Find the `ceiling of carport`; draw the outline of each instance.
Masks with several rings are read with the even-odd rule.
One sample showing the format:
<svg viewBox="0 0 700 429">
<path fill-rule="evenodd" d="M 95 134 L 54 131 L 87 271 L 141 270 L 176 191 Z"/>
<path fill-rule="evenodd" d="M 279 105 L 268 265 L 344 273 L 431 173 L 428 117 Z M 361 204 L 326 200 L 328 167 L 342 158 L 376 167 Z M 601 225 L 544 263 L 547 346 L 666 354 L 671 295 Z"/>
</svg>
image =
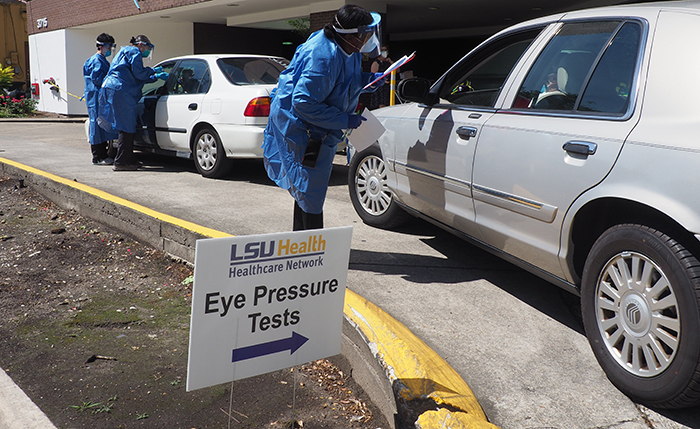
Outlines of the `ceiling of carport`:
<svg viewBox="0 0 700 429">
<path fill-rule="evenodd" d="M 354 2 L 373 10 L 386 11 L 386 32 L 391 39 L 404 40 L 468 36 L 484 36 L 521 21 L 555 13 L 586 8 L 631 2 L 627 0 L 414 0 L 397 0 L 382 2 L 358 0 Z M 224 24 L 246 27 L 278 29 L 287 28 L 286 20 L 295 17 L 307 16 L 312 12 L 336 9 L 345 2 L 339 1 L 277 0 L 214 0 L 210 1 L 140 16 L 151 19 L 156 15 L 160 18 L 176 21 Z"/>
</svg>

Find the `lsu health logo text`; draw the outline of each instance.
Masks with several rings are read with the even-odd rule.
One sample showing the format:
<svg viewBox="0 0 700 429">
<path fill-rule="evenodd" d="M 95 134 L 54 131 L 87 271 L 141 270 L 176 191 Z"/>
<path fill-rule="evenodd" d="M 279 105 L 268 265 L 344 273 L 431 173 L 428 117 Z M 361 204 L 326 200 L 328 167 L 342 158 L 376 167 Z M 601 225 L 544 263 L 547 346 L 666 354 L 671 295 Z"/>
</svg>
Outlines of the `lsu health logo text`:
<svg viewBox="0 0 700 429">
<path fill-rule="evenodd" d="M 246 243 L 241 250 L 236 243 L 231 245 L 229 278 L 250 276 L 273 273 L 288 270 L 295 270 L 323 266 L 323 257 L 326 247 L 326 243 L 321 234 L 309 236 L 305 241 L 294 241 L 286 239 Z"/>
</svg>

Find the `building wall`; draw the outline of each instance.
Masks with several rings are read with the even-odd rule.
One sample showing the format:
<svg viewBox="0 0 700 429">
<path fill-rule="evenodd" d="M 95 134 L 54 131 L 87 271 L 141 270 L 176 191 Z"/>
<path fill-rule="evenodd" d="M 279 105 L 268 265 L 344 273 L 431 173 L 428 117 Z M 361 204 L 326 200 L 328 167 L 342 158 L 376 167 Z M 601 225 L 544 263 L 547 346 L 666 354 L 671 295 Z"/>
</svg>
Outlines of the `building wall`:
<svg viewBox="0 0 700 429">
<path fill-rule="evenodd" d="M 155 23 L 144 28 L 143 24 L 111 22 L 91 29 L 68 29 L 29 35 L 30 47 L 31 81 L 39 84 L 40 94 L 37 110 L 72 115 L 87 115 L 86 103 L 66 93 L 66 91 L 78 97 L 82 97 L 84 90 L 84 82 L 82 68 L 85 61 L 96 52 L 95 39 L 100 33 L 105 32 L 113 36 L 119 47 L 128 45 L 132 36 L 146 34 L 156 46 L 152 61 L 144 60 L 144 64 L 153 66 L 164 59 L 193 53 L 193 23 Z M 57 85 L 64 90 L 57 94 L 50 90 L 50 86 L 42 82 L 52 76 Z M 116 50 L 108 60 L 115 58 Z"/>
<path fill-rule="evenodd" d="M 312 33 L 323 28 L 327 24 L 333 22 L 337 9 L 323 12 L 318 12 L 310 14 L 310 29 Z"/>
<path fill-rule="evenodd" d="M 103 22 L 166 9 L 205 2 L 211 0 L 137 0 L 140 7 L 140 11 L 136 6 L 133 0 L 107 1 L 101 0 L 33 0 L 27 3 L 28 26 L 29 35 L 53 31 L 59 29 L 79 26 L 99 22 Z M 46 27 L 38 25 L 37 21 L 46 18 Z"/>
<path fill-rule="evenodd" d="M 19 86 L 26 83 L 29 79 L 29 72 L 26 59 L 27 25 L 25 4 L 19 3 L 0 3 L 0 67 L 4 68 L 10 66 L 14 67 L 15 75 L 13 81 Z"/>
<path fill-rule="evenodd" d="M 67 100 L 62 96 L 51 92 L 48 85 L 42 83 L 42 79 L 47 79 L 53 76 L 58 86 L 66 86 L 66 59 L 65 52 L 62 48 L 65 46 L 66 30 L 60 30 L 29 37 L 31 71 L 32 81 L 39 84 L 39 103 L 36 110 L 67 114 L 68 110 Z"/>
</svg>

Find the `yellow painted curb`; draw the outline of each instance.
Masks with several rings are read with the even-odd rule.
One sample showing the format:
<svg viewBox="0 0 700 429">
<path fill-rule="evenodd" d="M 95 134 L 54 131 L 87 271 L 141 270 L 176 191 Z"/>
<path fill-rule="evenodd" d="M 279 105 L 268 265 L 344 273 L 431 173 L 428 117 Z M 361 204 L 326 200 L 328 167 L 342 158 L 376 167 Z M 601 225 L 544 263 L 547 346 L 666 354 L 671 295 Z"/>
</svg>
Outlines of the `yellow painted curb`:
<svg viewBox="0 0 700 429">
<path fill-rule="evenodd" d="M 181 227 L 199 234 L 214 238 L 225 237 L 229 237 L 232 235 L 223 232 L 201 226 L 148 208 L 81 183 L 58 176 L 5 158 L 0 157 L 0 161 L 31 173 L 38 175 L 98 197 L 132 209 L 152 217 Z"/>
<path fill-rule="evenodd" d="M 497 428 L 488 422 L 482 409 L 470 388 L 451 366 L 402 324 L 372 303 L 347 288 L 346 292 L 344 313 L 362 332 L 373 352 L 383 365 L 392 384 L 398 383 L 396 391 L 406 401 L 417 399 L 432 399 L 437 403 L 462 412 L 451 413 L 449 418 L 444 416 L 445 409 L 436 415 L 425 413 L 421 417 L 423 424 L 422 428 Z M 447 421 L 451 422 L 446 426 Z"/>
<path fill-rule="evenodd" d="M 450 411 L 445 408 L 435 411 L 427 411 L 420 416 L 416 423 L 418 428 L 427 429 L 440 429 L 444 428 L 459 429 L 499 429 L 486 421 L 486 416 L 471 390 L 468 386 L 452 367 L 402 324 L 374 304 L 352 291 L 346 288 L 344 314 L 364 335 L 371 350 L 383 365 L 392 384 L 398 383 L 398 394 L 406 401 L 417 399 L 432 399 L 438 404 L 447 406 L 458 411 Z M 1 157 L 0 161 L 18 168 L 134 210 L 163 221 L 212 238 L 231 237 L 231 234 L 208 228 L 156 211 L 81 183 L 74 181 Z"/>
</svg>

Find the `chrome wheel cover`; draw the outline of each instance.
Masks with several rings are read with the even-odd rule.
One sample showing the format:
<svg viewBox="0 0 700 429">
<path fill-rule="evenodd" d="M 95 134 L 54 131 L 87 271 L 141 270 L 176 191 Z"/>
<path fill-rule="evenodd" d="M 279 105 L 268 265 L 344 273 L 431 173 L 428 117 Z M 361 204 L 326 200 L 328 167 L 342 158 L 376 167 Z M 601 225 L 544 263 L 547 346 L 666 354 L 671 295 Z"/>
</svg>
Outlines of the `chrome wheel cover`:
<svg viewBox="0 0 700 429">
<path fill-rule="evenodd" d="M 358 166 L 355 176 L 355 184 L 358 200 L 365 211 L 374 216 L 379 216 L 386 212 L 392 201 L 392 195 L 386 184 L 387 178 L 384 161 L 379 157 L 372 155 L 363 159 Z"/>
<path fill-rule="evenodd" d="M 217 159 L 217 142 L 215 137 L 209 133 L 205 133 L 200 136 L 196 143 L 195 147 L 197 162 L 203 170 L 208 171 L 212 169 L 216 165 Z"/>
<path fill-rule="evenodd" d="M 672 285 L 659 266 L 642 254 L 631 252 L 622 252 L 610 259 L 602 270 L 597 283 L 595 308 L 598 327 L 602 338 L 610 354 L 621 367 L 636 376 L 643 377 L 652 377 L 660 374 L 669 367 L 678 351 L 681 327 L 678 300 Z"/>
</svg>

